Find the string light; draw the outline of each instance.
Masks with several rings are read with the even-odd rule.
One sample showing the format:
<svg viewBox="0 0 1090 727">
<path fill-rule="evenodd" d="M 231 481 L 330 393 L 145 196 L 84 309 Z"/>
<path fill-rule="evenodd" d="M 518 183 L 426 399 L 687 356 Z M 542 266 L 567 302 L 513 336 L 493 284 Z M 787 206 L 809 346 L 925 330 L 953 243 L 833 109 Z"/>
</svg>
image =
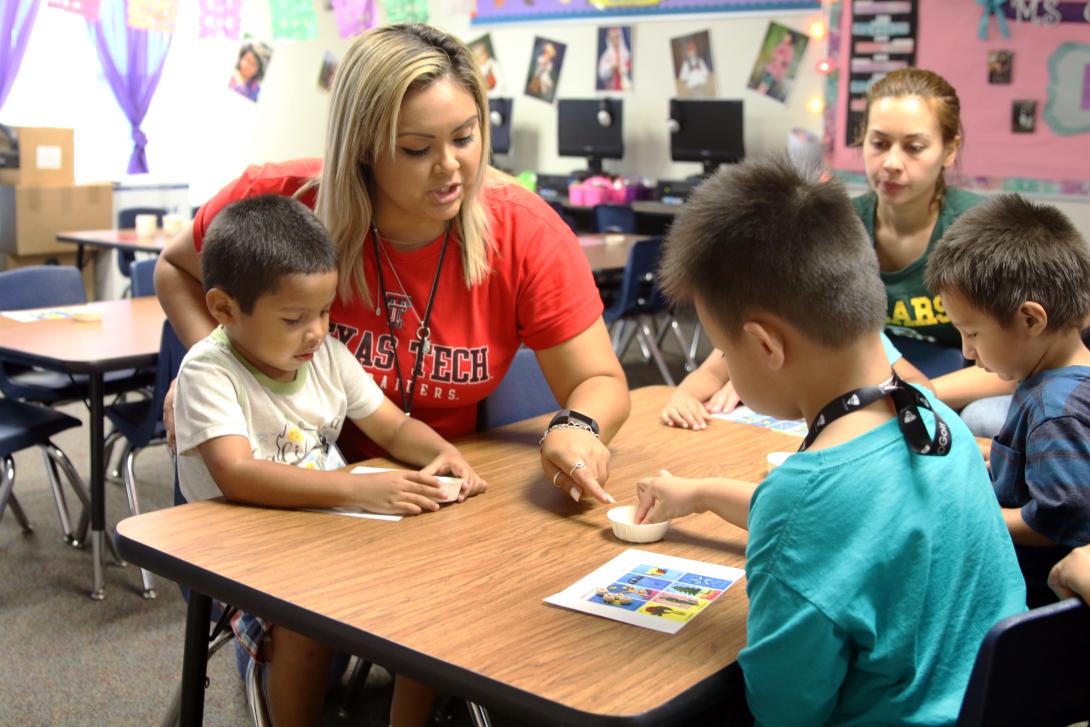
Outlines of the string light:
<svg viewBox="0 0 1090 727">
<path fill-rule="evenodd" d="M 824 100 L 820 95 L 816 95 L 809 98 L 806 104 L 806 107 L 809 112 L 815 115 L 821 114 L 824 110 L 825 106 Z"/>
<path fill-rule="evenodd" d="M 823 20 L 814 20 L 809 26 L 808 32 L 810 37 L 812 40 L 819 41 L 825 38 L 827 34 L 827 26 Z"/>
<path fill-rule="evenodd" d="M 827 58 L 823 58 L 817 62 L 816 69 L 819 74 L 826 75 L 830 74 L 835 69 L 835 65 L 831 59 Z"/>
</svg>

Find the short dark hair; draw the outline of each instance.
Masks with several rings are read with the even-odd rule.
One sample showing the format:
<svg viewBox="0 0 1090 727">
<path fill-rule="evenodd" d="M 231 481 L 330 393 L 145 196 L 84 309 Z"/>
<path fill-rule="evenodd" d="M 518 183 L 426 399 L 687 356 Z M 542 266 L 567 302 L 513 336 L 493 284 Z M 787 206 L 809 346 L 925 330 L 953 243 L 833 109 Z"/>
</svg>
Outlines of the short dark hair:
<svg viewBox="0 0 1090 727">
<path fill-rule="evenodd" d="M 259 296 L 275 292 L 283 275 L 322 273 L 337 270 L 337 255 L 331 239 L 322 224 L 306 206 L 292 198 L 276 195 L 262 195 L 239 200 L 225 207 L 215 216 L 206 233 L 200 256 L 201 271 L 205 291 L 217 288 L 224 291 L 236 301 L 244 314 L 251 314 Z"/>
<path fill-rule="evenodd" d="M 798 169 L 785 156 L 770 156 L 723 168 L 696 188 L 669 231 L 660 272 L 663 291 L 678 303 L 697 298 L 728 334 L 735 335 L 751 312 L 761 310 L 782 317 L 813 339 L 831 347 L 840 346 L 882 326 L 886 310 L 886 298 L 874 250 L 841 182 L 821 179 L 818 170 Z"/>
<path fill-rule="evenodd" d="M 925 272 L 925 285 L 937 294 L 954 289 L 974 307 L 1006 325 L 1012 321 L 1020 306 L 1026 301 L 1037 302 L 1047 311 L 1049 331 L 1080 325 L 1090 310 L 1090 252 L 1085 241 L 1067 217 L 1055 207 L 1034 203 L 1016 194 L 1004 194 L 976 206 L 962 214 L 950 227 L 931 253 Z"/>
</svg>

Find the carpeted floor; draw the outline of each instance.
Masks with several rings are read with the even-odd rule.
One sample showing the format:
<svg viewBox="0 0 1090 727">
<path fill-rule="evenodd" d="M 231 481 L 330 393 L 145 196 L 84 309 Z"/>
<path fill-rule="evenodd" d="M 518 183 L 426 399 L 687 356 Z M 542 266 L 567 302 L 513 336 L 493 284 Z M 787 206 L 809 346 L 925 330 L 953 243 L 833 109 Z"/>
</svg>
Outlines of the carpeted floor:
<svg viewBox="0 0 1090 727">
<path fill-rule="evenodd" d="M 185 614 L 185 606 L 176 585 L 160 580 L 156 600 L 142 599 L 139 572 L 135 567 L 106 567 L 106 601 L 90 601 L 91 563 L 89 552 L 72 548 L 64 543 L 39 451 L 34 449 L 16 454 L 16 494 L 35 530 L 25 536 L 9 511 L 0 526 L 0 725 L 158 725 L 179 682 Z M 205 716 L 206 725 L 248 725 L 249 718 L 233 655 L 225 649 L 210 661 Z M 339 717 L 336 706 L 344 690 L 332 694 L 323 724 L 386 725 L 391 677 L 378 667 L 361 690 L 353 695 L 347 717 Z M 173 472 L 166 448 L 154 447 L 143 451 L 135 461 L 142 509 L 148 511 L 171 505 Z M 62 432 L 54 441 L 71 457 L 80 473 L 88 472 L 87 427 Z M 663 383 L 654 367 L 640 360 L 638 345 L 633 345 L 624 363 L 631 387 Z M 106 483 L 107 521 L 113 524 L 129 514 L 121 485 Z M 463 708 L 456 703 L 444 721 L 448 724 L 468 724 Z M 683 375 L 675 345 L 666 344 L 675 378 Z M 61 408 L 86 422 L 88 413 L 81 403 Z M 71 496 L 68 503 L 74 518 L 78 517 L 78 502 Z M 515 724 L 493 714 L 495 725 Z M 701 355 L 709 351 L 705 340 Z"/>
</svg>

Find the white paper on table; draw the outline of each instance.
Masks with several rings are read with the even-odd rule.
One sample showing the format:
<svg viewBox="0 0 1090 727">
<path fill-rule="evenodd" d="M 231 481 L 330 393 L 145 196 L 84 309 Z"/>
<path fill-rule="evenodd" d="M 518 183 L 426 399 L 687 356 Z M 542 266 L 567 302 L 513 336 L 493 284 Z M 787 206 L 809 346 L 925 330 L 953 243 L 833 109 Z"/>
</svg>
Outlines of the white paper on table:
<svg viewBox="0 0 1090 727">
<path fill-rule="evenodd" d="M 759 426 L 779 431 L 785 434 L 802 438 L 806 436 L 808 430 L 805 420 L 780 420 L 773 417 L 757 413 L 744 405 L 740 405 L 730 412 L 711 414 L 711 418 Z"/>
<path fill-rule="evenodd" d="M 666 633 L 675 633 L 745 575 L 742 569 L 636 549 L 627 549 L 608 562 L 562 591 L 543 599 L 547 603 Z M 625 606 L 607 605 L 596 592 L 601 588 L 627 595 L 633 602 Z M 671 615 L 652 615 L 648 609 L 668 609 Z"/>
<path fill-rule="evenodd" d="M 33 322 L 44 320 L 67 319 L 74 317 L 71 309 L 63 308 L 46 309 L 25 311 L 8 311 L 0 312 L 5 317 L 22 323 Z"/>
</svg>

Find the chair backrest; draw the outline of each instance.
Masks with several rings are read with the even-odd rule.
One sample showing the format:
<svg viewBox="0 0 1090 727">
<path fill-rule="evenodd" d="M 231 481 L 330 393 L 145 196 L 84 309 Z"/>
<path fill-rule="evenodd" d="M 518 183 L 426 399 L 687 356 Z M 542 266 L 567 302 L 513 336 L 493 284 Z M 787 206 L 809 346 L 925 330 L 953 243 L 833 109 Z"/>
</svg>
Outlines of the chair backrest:
<svg viewBox="0 0 1090 727">
<path fill-rule="evenodd" d="M 601 204 L 594 207 L 594 217 L 595 231 L 601 233 L 623 233 L 632 234 L 636 233 L 636 214 L 632 207 L 626 205 L 608 204 Z"/>
<path fill-rule="evenodd" d="M 1067 725 L 1090 718 L 1090 608 L 1076 597 L 1004 619 L 989 630 L 978 653 L 957 722 L 958 727 L 1012 727 L 1016 725 Z"/>
<path fill-rule="evenodd" d="M 157 261 L 156 257 L 137 261 L 132 264 L 131 269 L 131 291 L 133 297 L 147 297 L 155 295 L 154 277 L 154 272 Z"/>
<path fill-rule="evenodd" d="M 478 430 L 482 431 L 556 410 L 560 408 L 539 366 L 534 351 L 523 346 L 516 353 L 506 374 L 492 394 L 482 401 L 478 409 Z"/>
<path fill-rule="evenodd" d="M 86 303 L 86 293 L 81 275 L 77 268 L 69 266 L 45 265 L 22 268 L 0 273 L 0 310 L 14 310 L 57 306 L 76 305 Z"/>
<path fill-rule="evenodd" d="M 604 315 L 608 324 L 621 317 L 640 314 L 653 314 L 667 309 L 667 304 L 659 289 L 656 281 L 657 271 L 661 257 L 663 241 L 663 237 L 650 237 L 634 243 L 630 249 L 624 272 L 620 293 Z"/>
</svg>

